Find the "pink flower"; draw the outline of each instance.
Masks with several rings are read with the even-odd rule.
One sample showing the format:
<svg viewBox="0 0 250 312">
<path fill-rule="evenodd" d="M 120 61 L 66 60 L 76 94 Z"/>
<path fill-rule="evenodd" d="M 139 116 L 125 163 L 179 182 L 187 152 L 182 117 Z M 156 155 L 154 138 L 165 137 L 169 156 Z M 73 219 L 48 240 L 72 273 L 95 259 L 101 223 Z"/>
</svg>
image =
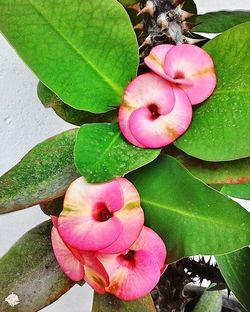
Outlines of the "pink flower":
<svg viewBox="0 0 250 312">
<path fill-rule="evenodd" d="M 196 46 L 187 44 L 177 45 L 177 46 L 166 44 L 160 45 L 153 48 L 148 56 L 144 60 L 146 65 L 156 73 L 168 81 L 177 85 L 186 93 L 193 105 L 201 103 L 213 93 L 216 85 L 216 76 L 213 62 L 210 56 L 202 49 Z"/>
<path fill-rule="evenodd" d="M 98 259 L 101 261 L 109 275 L 110 282 L 109 286 L 105 288 L 106 291 L 113 294 L 123 300 L 135 300 L 147 294 L 155 287 L 166 267 L 164 263 L 166 256 L 166 249 L 164 244 L 160 237 L 152 230 L 144 226 L 138 238 L 132 246 L 125 252 L 111 255 L 107 254 L 97 254 Z"/>
<path fill-rule="evenodd" d="M 171 143 L 187 130 L 191 122 L 192 116 L 192 106 L 188 97 L 183 90 L 173 85 L 165 79 L 153 73 L 146 73 L 135 78 L 127 87 L 125 91 L 123 101 L 119 110 L 119 122 L 120 130 L 128 141 L 134 145 L 144 148 L 157 148 L 162 147 Z"/>
<path fill-rule="evenodd" d="M 63 240 L 72 247 L 79 250 L 115 253 L 128 249 L 138 237 L 144 222 L 144 216 L 142 208 L 140 206 L 140 200 L 138 192 L 130 182 L 124 178 L 119 178 L 103 184 L 88 184 L 83 178 L 79 178 L 71 184 L 66 193 L 65 197 L 63 210 L 59 216 L 58 221 L 58 230 Z"/>
<path fill-rule="evenodd" d="M 93 289 L 99 293 L 105 293 L 105 287 L 108 287 L 109 283 L 109 279 L 107 273 L 105 269 L 101 263 L 96 257 L 94 253 L 82 251 L 76 249 L 70 246 L 64 242 L 58 231 L 58 219 L 55 217 L 51 217 L 54 225 L 51 233 L 52 245 L 56 259 L 62 270 L 71 280 L 76 281 L 80 281 L 84 279 Z"/>
</svg>

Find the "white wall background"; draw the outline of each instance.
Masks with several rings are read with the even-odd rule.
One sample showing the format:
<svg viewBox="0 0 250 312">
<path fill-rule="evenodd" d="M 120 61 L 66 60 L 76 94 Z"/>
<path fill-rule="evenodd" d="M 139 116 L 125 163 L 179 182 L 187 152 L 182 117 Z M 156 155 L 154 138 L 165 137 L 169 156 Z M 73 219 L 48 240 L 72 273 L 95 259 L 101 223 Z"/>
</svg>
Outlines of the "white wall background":
<svg viewBox="0 0 250 312">
<path fill-rule="evenodd" d="M 68 129 L 74 126 L 65 122 L 55 115 L 52 110 L 45 110 L 37 98 L 36 93 L 37 79 L 19 58 L 3 37 L 0 35 L 0 133 L 0 176 L 17 163 L 33 146 L 49 137 Z M 32 227 L 38 224 L 47 218 L 37 206 L 22 211 L 0 216 L 0 256 L 4 254 L 13 243 L 23 234 Z M 52 305 L 42 310 L 44 312 L 89 312 L 91 309 L 91 303 L 92 291 L 86 286 L 82 287 L 76 286 L 65 295 Z M 225 1 L 211 0 L 207 1 L 203 0 L 194 0 L 197 4 L 199 13 L 203 13 L 214 10 L 237 10 L 241 9 L 250 10 L 250 0 L 229 0 Z"/>
</svg>

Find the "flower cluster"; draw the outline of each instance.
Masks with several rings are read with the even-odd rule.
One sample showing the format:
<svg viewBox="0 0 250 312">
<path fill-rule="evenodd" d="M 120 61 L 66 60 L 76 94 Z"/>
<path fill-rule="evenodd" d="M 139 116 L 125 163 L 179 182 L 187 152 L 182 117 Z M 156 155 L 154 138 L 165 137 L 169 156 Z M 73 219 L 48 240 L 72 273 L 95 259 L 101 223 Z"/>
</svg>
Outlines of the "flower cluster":
<svg viewBox="0 0 250 312">
<path fill-rule="evenodd" d="M 144 60 L 145 63 L 153 72 L 143 74 L 134 79 L 127 87 L 125 91 L 122 104 L 119 110 L 119 124 L 121 131 L 127 140 L 134 145 L 143 148 L 157 148 L 165 146 L 171 143 L 188 129 L 192 119 L 192 106 L 201 103 L 211 95 L 216 85 L 216 78 L 213 61 L 209 55 L 202 49 L 196 46 L 185 44 L 175 46 L 168 44 L 163 44 L 153 48 L 150 53 Z"/>
<path fill-rule="evenodd" d="M 124 300 L 134 300 L 150 292 L 157 283 L 165 268 L 166 249 L 160 237 L 152 230 L 144 226 L 144 214 L 140 204 L 139 194 L 133 185 L 126 178 L 119 178 L 103 184 L 88 184 L 82 177 L 72 183 L 67 191 L 65 196 L 63 209 L 59 217 L 52 217 L 53 224 L 52 233 L 52 245 L 57 260 L 64 273 L 71 279 L 75 281 L 85 280 L 93 289 L 99 293 L 109 292 Z"/>
</svg>

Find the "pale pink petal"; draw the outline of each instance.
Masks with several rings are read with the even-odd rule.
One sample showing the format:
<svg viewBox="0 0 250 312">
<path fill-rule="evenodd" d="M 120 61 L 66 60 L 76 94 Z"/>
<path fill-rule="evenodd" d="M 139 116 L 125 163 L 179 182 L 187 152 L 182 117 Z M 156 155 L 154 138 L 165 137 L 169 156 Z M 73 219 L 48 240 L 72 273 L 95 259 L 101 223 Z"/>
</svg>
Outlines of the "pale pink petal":
<svg viewBox="0 0 250 312">
<path fill-rule="evenodd" d="M 76 258 L 72 252 L 63 241 L 60 236 L 55 226 L 52 228 L 51 237 L 53 250 L 58 263 L 62 270 L 71 280 L 75 281 L 79 281 L 83 279 L 84 277 L 84 272 L 83 263 L 82 263 Z"/>
<path fill-rule="evenodd" d="M 175 105 L 173 109 L 170 113 L 165 115 L 161 115 L 155 119 L 152 117 L 149 109 L 143 107 L 133 112 L 129 120 L 129 125 L 128 125 L 133 136 L 138 142 L 149 148 L 157 148 L 162 147 L 171 143 L 182 134 L 186 131 L 189 126 L 191 122 L 192 114 L 192 107 L 190 102 L 188 98 L 183 91 L 177 88 L 174 88 L 175 101 Z"/>
<path fill-rule="evenodd" d="M 166 74 L 164 71 L 164 66 L 166 54 L 175 46 L 173 45 L 167 44 L 163 44 L 155 47 L 151 50 L 149 55 L 146 57 L 144 59 L 145 64 L 153 71 L 157 74 L 164 78 L 166 78 Z"/>
<path fill-rule="evenodd" d="M 104 267 L 100 261 L 95 257 L 93 253 L 83 252 L 82 251 L 82 255 L 84 260 L 85 276 L 84 278 L 87 283 L 97 292 L 102 294 L 105 293 L 105 287 L 108 287 L 109 283 L 109 278 L 107 273 Z"/>
<path fill-rule="evenodd" d="M 79 178 L 71 184 L 66 193 L 64 203 L 64 207 L 58 219 L 58 229 L 64 241 L 75 248 L 83 250 L 98 250 L 106 247 L 113 243 L 118 238 L 122 231 L 122 223 L 114 216 L 114 212 L 122 208 L 124 201 L 121 186 L 116 180 L 102 184 L 88 184 L 83 178 Z"/>
<path fill-rule="evenodd" d="M 144 226 L 140 234 L 140 235 L 136 241 L 130 248 L 130 249 L 135 250 L 146 250 L 151 252 L 156 258 L 158 262 L 160 268 L 166 267 L 164 265 L 166 258 L 166 248 L 162 240 L 156 232 L 155 232 L 151 229 L 145 226 Z"/>
<path fill-rule="evenodd" d="M 118 179 L 116 179 L 109 182 L 97 185 L 93 185 L 93 192 L 95 197 L 97 194 L 101 194 L 101 198 L 104 203 L 106 204 L 110 211 L 114 212 L 122 208 L 124 203 L 123 195 L 121 187 L 118 181 Z"/>
<path fill-rule="evenodd" d="M 110 279 L 110 285 L 106 289 L 106 291 L 111 293 L 123 300 L 134 300 L 142 297 L 147 294 L 155 287 L 158 282 L 160 278 L 160 269 L 158 263 L 156 259 L 150 251 L 140 250 L 135 253 L 134 258 L 132 261 L 125 260 L 123 255 L 113 256 L 113 260 L 109 261 L 107 257 L 105 262 L 104 260 L 104 265 L 109 275 Z"/>
<path fill-rule="evenodd" d="M 164 69 L 167 76 L 167 79 L 178 84 L 185 92 L 188 96 L 192 104 L 198 104 L 202 102 L 212 94 L 216 85 L 216 78 L 213 61 L 207 52 L 197 46 L 186 44 L 175 46 L 175 47 L 168 52 L 165 59 Z"/>
<path fill-rule="evenodd" d="M 114 216 L 104 222 L 96 221 L 91 217 L 79 216 L 65 217 L 60 215 L 59 220 L 58 227 L 60 234 L 65 242 L 75 248 L 83 250 L 94 251 L 104 248 L 108 246 L 114 242 L 120 235 L 122 231 L 122 224 L 118 218 Z"/>
<path fill-rule="evenodd" d="M 132 113 L 141 107 L 146 107 L 152 111 L 151 107 L 155 107 L 157 109 L 157 113 L 162 114 L 166 114 L 170 112 L 173 108 L 174 104 L 174 96 L 172 88 L 170 84 L 164 79 L 160 77 L 153 73 L 147 73 L 137 77 L 128 86 L 125 92 L 123 102 L 119 110 L 119 117 L 118 115 L 120 129 L 123 134 L 128 141 L 133 144 L 140 147 L 145 147 L 145 145 L 141 142 L 136 139 L 131 131 L 129 124 L 130 117 Z"/>
<path fill-rule="evenodd" d="M 145 148 L 145 146 L 136 141 L 132 135 L 128 126 L 128 121 L 131 114 L 134 110 L 134 109 L 124 105 L 122 105 L 121 107 L 120 105 L 118 116 L 119 126 L 122 133 L 127 140 L 129 142 L 134 145 L 138 147 Z"/>
<path fill-rule="evenodd" d="M 144 214 L 142 209 L 140 206 L 140 199 L 139 195 L 137 191 L 131 182 L 124 178 L 117 179 L 121 187 L 123 193 L 124 199 L 124 204 L 123 208 L 115 212 L 114 216 L 118 218 L 122 225 L 122 231 L 120 235 L 116 241 L 109 246 L 99 252 L 108 253 L 117 253 L 128 249 L 138 237 L 142 229 L 144 221 Z"/>
</svg>

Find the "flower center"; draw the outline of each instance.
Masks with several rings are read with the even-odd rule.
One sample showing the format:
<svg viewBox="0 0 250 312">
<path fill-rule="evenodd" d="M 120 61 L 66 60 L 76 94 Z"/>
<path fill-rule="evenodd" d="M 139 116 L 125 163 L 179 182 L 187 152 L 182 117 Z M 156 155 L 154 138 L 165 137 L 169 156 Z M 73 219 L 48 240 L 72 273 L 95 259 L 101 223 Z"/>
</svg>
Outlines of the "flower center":
<svg viewBox="0 0 250 312">
<path fill-rule="evenodd" d="M 93 215 L 95 220 L 100 222 L 104 222 L 108 220 L 113 216 L 112 212 L 108 209 L 104 203 L 98 203 L 95 208 L 95 210 Z"/>
<path fill-rule="evenodd" d="M 181 79 L 185 78 L 185 77 L 184 73 L 180 71 L 176 71 L 174 77 L 174 79 Z"/>
<path fill-rule="evenodd" d="M 153 120 L 157 119 L 160 115 L 158 111 L 158 108 L 156 104 L 150 104 L 148 107 L 149 110 L 151 114 L 151 119 Z"/>
<path fill-rule="evenodd" d="M 124 259 L 127 261 L 132 261 L 134 259 L 135 251 L 131 250 L 129 250 L 127 254 L 124 255 Z"/>
</svg>

